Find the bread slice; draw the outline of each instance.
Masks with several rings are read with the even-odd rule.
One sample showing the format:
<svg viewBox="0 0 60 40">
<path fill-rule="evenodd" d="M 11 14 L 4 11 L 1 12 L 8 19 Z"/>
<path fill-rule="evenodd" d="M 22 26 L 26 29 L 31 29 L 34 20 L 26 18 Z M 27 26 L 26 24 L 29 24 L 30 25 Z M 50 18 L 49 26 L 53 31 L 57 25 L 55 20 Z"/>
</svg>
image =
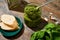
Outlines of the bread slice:
<svg viewBox="0 0 60 40">
<path fill-rule="evenodd" d="M 8 27 L 17 29 L 19 28 L 18 25 L 18 24 L 14 16 L 12 15 L 4 14 L 2 15 L 1 16 L 1 20 L 4 24 L 10 26 Z"/>
<path fill-rule="evenodd" d="M 2 22 L 0 23 L 1 29 L 11 31 L 15 30 L 15 28 L 11 28 L 11 27 L 6 25 Z"/>
</svg>

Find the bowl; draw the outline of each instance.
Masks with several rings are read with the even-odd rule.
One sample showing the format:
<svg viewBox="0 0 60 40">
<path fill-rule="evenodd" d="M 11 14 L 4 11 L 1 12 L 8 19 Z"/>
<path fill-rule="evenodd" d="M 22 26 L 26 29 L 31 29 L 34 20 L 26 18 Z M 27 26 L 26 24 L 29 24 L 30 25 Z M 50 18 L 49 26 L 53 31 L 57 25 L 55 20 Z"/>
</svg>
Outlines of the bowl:
<svg viewBox="0 0 60 40">
<path fill-rule="evenodd" d="M 3 36 L 8 37 L 14 36 L 21 32 L 22 28 L 23 28 L 23 24 L 19 18 L 17 17 L 15 17 L 19 25 L 18 24 L 19 28 L 19 29 L 14 31 L 10 31 L 2 30 L 1 28 L 0 32 L 1 32 Z"/>
</svg>

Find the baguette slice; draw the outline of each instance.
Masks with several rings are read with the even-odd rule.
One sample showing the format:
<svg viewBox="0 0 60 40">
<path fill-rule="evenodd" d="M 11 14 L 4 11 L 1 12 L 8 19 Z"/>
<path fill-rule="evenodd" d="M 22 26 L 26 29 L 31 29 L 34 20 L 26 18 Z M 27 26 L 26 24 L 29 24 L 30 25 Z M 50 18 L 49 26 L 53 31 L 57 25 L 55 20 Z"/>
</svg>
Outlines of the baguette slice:
<svg viewBox="0 0 60 40">
<path fill-rule="evenodd" d="M 18 27 L 19 29 L 18 24 L 14 16 L 12 15 L 4 14 L 2 15 L 1 16 L 1 21 L 5 24 L 12 28 L 18 29 Z"/>
<path fill-rule="evenodd" d="M 0 23 L 1 29 L 11 31 L 15 30 L 15 28 L 11 28 L 11 27 L 6 25 L 2 22 Z"/>
</svg>

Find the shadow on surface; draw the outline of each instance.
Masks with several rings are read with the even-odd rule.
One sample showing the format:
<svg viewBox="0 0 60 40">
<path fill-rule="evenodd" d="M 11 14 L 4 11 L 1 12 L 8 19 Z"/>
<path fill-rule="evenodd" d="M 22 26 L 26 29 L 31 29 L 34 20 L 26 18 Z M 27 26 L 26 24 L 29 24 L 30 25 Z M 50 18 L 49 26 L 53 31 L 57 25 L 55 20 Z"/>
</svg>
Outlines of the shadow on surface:
<svg viewBox="0 0 60 40">
<path fill-rule="evenodd" d="M 35 27 L 28 27 L 34 31 L 37 31 L 43 29 L 45 25 L 47 25 L 48 22 L 43 19 L 40 19 L 43 21 L 41 21 L 39 26 Z"/>
</svg>

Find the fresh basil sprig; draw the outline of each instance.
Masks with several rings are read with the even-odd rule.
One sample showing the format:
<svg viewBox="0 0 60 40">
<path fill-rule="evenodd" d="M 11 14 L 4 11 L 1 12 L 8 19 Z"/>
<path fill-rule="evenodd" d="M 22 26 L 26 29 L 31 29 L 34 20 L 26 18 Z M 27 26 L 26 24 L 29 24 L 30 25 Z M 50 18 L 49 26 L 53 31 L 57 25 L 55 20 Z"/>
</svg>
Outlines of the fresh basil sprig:
<svg viewBox="0 0 60 40">
<path fill-rule="evenodd" d="M 31 35 L 31 39 L 29 40 L 60 40 L 60 25 L 52 23 L 48 23 L 42 30 L 35 32 Z"/>
</svg>

